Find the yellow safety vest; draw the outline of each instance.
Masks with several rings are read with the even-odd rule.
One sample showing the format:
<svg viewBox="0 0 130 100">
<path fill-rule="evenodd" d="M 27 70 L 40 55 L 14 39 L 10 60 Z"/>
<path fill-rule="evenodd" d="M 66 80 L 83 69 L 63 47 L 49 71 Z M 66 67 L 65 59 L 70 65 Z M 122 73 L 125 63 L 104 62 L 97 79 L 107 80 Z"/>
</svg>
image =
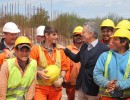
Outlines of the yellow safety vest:
<svg viewBox="0 0 130 100">
<path fill-rule="evenodd" d="M 107 59 L 105 64 L 105 68 L 104 77 L 107 78 L 108 78 L 108 68 L 112 55 L 112 51 L 110 50 L 109 49 Z M 124 79 L 127 79 L 130 72 L 130 55 L 129 53 L 128 63 L 126 69 L 126 71 L 124 75 Z M 102 97 L 103 96 L 111 97 L 111 95 L 107 93 L 105 93 L 105 90 L 107 89 L 100 87 L 99 91 L 99 95 L 100 93 Z M 123 91 L 123 97 L 121 98 L 126 97 L 130 97 L 130 88 Z"/>
<path fill-rule="evenodd" d="M 48 66 L 47 62 L 44 51 L 43 50 L 41 46 L 37 46 L 39 47 L 39 52 L 40 62 L 37 69 L 39 70 L 43 70 Z M 61 57 L 60 50 L 57 46 L 56 51 L 56 60 L 55 65 L 60 67 L 61 69 Z M 48 86 L 50 85 L 46 84 L 42 78 L 38 76 L 37 79 L 37 83 L 36 84 L 47 86 Z"/>
<path fill-rule="evenodd" d="M 7 60 L 8 64 L 9 73 L 8 84 L 6 96 L 6 100 L 24 100 L 25 98 L 24 96 L 25 94 L 28 90 L 31 84 L 34 79 L 36 71 L 37 65 L 36 61 L 32 59 L 31 58 L 31 62 L 27 65 L 27 67 L 26 71 L 23 77 L 22 76 L 17 65 L 15 63 L 16 58 L 11 58 L 13 59 L 9 59 Z"/>
</svg>

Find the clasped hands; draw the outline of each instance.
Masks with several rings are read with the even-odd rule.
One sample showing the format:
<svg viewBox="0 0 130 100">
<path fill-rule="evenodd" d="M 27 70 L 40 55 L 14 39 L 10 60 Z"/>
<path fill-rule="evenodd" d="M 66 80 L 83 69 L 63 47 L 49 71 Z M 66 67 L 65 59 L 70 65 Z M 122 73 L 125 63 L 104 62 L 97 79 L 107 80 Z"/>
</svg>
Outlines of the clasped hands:
<svg viewBox="0 0 130 100">
<path fill-rule="evenodd" d="M 116 84 L 116 80 L 113 80 L 109 81 L 109 82 L 107 86 L 107 88 L 105 92 L 108 92 L 109 93 L 113 91 L 117 88 Z"/>
</svg>

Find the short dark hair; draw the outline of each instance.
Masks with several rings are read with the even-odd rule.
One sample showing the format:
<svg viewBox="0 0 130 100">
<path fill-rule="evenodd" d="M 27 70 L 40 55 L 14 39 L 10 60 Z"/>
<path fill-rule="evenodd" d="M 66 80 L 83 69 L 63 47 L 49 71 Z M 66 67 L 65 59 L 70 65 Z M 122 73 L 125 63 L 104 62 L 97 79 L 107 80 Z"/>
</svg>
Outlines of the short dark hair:
<svg viewBox="0 0 130 100">
<path fill-rule="evenodd" d="M 101 26 L 101 30 L 104 30 L 102 29 L 106 28 L 113 32 L 114 30 L 114 28 L 113 27 L 105 26 Z"/>
<path fill-rule="evenodd" d="M 128 50 L 129 48 L 129 43 L 130 43 L 129 39 L 128 39 L 124 37 L 119 37 L 120 41 L 120 43 L 122 43 L 126 42 L 125 49 Z"/>
<path fill-rule="evenodd" d="M 58 32 L 56 28 L 53 26 L 46 26 L 44 31 L 44 35 L 46 33 L 50 35 L 52 33 L 57 33 Z"/>
</svg>

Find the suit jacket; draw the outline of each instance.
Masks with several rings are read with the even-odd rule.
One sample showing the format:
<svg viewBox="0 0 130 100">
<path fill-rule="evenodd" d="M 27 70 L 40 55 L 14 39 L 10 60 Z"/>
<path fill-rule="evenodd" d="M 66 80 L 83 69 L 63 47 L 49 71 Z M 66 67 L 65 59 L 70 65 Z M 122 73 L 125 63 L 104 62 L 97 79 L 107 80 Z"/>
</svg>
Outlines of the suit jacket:
<svg viewBox="0 0 130 100">
<path fill-rule="evenodd" d="M 81 63 L 81 67 L 76 81 L 76 89 L 79 90 L 77 89 L 82 88 L 83 92 L 88 95 L 95 96 L 97 95 L 99 91 L 99 87 L 94 83 L 93 76 L 93 71 L 97 60 L 101 53 L 102 54 L 104 52 L 109 50 L 109 48 L 104 44 L 102 44 L 99 40 L 97 44 L 97 45 L 90 50 L 88 52 L 87 47 L 88 47 L 87 43 L 84 43 L 81 48 L 79 52 L 77 53 L 79 54 L 75 54 L 73 53 L 68 49 L 66 48 L 64 52 L 65 52 L 65 53 L 69 58 L 75 62 L 79 62 Z"/>
</svg>

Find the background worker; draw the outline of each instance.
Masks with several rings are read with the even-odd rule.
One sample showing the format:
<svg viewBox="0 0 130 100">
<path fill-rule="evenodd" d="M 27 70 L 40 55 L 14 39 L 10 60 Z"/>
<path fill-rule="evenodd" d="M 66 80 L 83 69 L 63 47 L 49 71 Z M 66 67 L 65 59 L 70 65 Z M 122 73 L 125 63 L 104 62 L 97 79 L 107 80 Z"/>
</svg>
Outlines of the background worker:
<svg viewBox="0 0 130 100">
<path fill-rule="evenodd" d="M 56 43 L 58 39 L 58 33 L 56 28 L 50 26 L 46 26 L 44 33 L 46 39 L 44 45 L 40 46 L 41 45 L 37 45 L 32 48 L 30 56 L 37 61 L 38 66 L 37 68 L 38 72 L 38 76 L 36 88 L 34 99 L 35 100 L 60 100 L 62 95 L 62 88 L 61 86 L 67 70 L 68 70 L 68 65 L 67 58 L 62 47 L 56 44 Z M 54 65 L 58 66 L 61 70 L 61 73 L 59 77 L 54 83 L 50 84 L 46 84 L 46 81 L 49 81 L 49 77 L 45 74 L 47 73 L 45 69 L 45 68 L 50 65 Z"/>
<path fill-rule="evenodd" d="M 110 48 L 112 48 L 112 46 L 110 44 L 110 40 L 111 40 L 110 36 L 113 35 L 115 26 L 113 21 L 109 19 L 105 19 L 100 26 L 101 26 L 101 30 L 102 36 L 101 42 L 105 44 Z"/>
<path fill-rule="evenodd" d="M 130 100 L 130 66 L 129 67 L 130 61 L 130 52 L 129 48 L 130 32 L 126 29 L 119 29 L 111 36 L 112 40 L 113 49 L 109 51 L 105 52 L 102 54 L 100 56 L 97 61 L 94 71 L 94 79 L 95 83 L 99 85 L 100 87 L 100 92 L 99 92 L 101 96 L 101 100 Z"/>
<path fill-rule="evenodd" d="M 130 32 L 130 21 L 126 20 L 123 20 L 121 21 L 117 24 L 116 29 L 122 29 L 120 28 L 124 29 L 128 29 Z M 130 42 L 129 44 L 129 49 L 130 47 Z"/>
<path fill-rule="evenodd" d="M 65 54 L 72 60 L 75 62 L 80 62 L 81 64 L 80 70 L 76 81 L 76 85 L 75 100 L 97 100 L 97 96 L 99 89 L 99 87 L 94 83 L 93 76 L 93 71 L 97 60 L 101 53 L 105 52 L 106 51 L 110 49 L 105 45 L 101 43 L 98 39 L 97 26 L 94 22 L 85 22 L 83 26 L 83 31 L 82 35 L 84 40 L 84 42 L 81 47 L 79 52 L 76 54 L 72 53 L 69 49 L 66 48 L 65 50 Z"/>
<path fill-rule="evenodd" d="M 80 63 L 76 63 L 69 59 L 69 65 L 70 63 L 69 67 L 69 71 L 67 71 L 65 79 L 64 86 L 66 89 L 66 93 L 68 97 L 68 99 L 66 100 L 74 100 L 75 88 L 76 81 L 79 71 L 80 67 Z M 67 48 L 69 48 L 69 51 L 70 49 L 73 53 L 77 54 L 79 52 L 80 48 L 83 43 L 83 39 L 81 33 L 82 35 L 83 27 L 79 26 L 78 26 L 76 27 L 75 28 L 73 32 L 73 44 L 68 45 Z"/>
<path fill-rule="evenodd" d="M 5 58 L 10 58 L 14 57 L 13 52 L 14 54 L 14 49 L 13 51 L 15 41 L 17 38 L 18 34 L 20 31 L 15 23 L 11 22 L 7 22 L 4 26 L 3 28 L 3 32 L 4 36 L 0 44 L 0 64 L 1 66 Z M 1 53 L 3 53 L 4 51 L 5 53 L 1 55 Z"/>
<path fill-rule="evenodd" d="M 123 20 L 121 21 L 117 24 L 116 29 L 120 29 L 121 28 L 130 30 L 130 22 L 127 20 Z"/>
<path fill-rule="evenodd" d="M 44 32 L 45 28 L 46 27 L 42 25 L 40 26 L 36 29 L 36 38 L 37 42 L 36 40 L 37 44 L 40 44 L 41 45 L 45 40 Z"/>
<path fill-rule="evenodd" d="M 22 36 L 18 38 L 17 39 L 14 46 L 15 50 L 16 56 L 15 58 L 11 58 L 9 59 L 5 62 L 2 65 L 0 73 L 0 100 L 32 100 L 34 95 L 35 88 L 36 76 L 36 68 L 37 64 L 35 60 L 29 58 L 30 51 L 31 47 L 31 43 L 29 39 L 26 37 Z"/>
</svg>

